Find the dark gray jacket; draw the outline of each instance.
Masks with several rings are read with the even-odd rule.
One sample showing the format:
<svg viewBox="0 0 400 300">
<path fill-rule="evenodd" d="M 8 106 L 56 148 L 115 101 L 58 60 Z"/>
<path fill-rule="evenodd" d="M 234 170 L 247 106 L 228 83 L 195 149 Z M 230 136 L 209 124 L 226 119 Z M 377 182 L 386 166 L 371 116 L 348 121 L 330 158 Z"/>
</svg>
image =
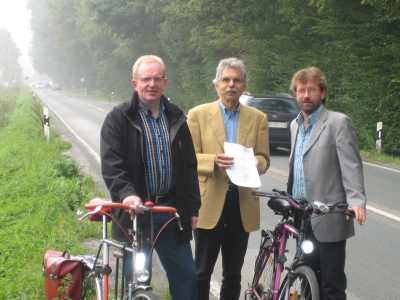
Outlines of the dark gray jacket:
<svg viewBox="0 0 400 300">
<path fill-rule="evenodd" d="M 106 117 L 101 130 L 101 142 L 100 146 L 102 174 L 113 202 L 121 202 L 127 195 L 137 195 L 143 200 L 149 199 L 146 185 L 145 174 L 143 135 L 141 127 L 141 121 L 138 111 L 138 96 L 135 91 L 130 102 L 123 103 L 115 107 Z M 186 117 L 182 111 L 164 97 L 162 97 L 169 126 L 170 137 L 174 188 L 176 207 L 182 219 L 184 230 L 179 236 L 181 241 L 191 240 L 191 216 L 197 216 L 200 205 L 200 201 L 197 172 L 197 162 L 190 132 L 186 123 Z M 122 211 L 117 211 L 114 215 L 119 223 L 126 229 L 130 224 L 128 214 Z M 123 240 L 123 235 L 120 229 L 113 225 L 113 237 L 119 240 Z"/>
</svg>

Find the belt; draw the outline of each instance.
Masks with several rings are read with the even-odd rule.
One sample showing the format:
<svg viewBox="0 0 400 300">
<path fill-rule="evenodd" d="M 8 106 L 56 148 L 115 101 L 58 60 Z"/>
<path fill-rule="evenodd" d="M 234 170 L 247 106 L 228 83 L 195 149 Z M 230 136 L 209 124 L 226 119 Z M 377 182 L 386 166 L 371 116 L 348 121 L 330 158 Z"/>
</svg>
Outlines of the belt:
<svg viewBox="0 0 400 300">
<path fill-rule="evenodd" d="M 171 204 L 175 203 L 175 193 L 171 193 L 171 192 L 166 194 L 160 195 L 158 195 L 154 197 L 154 200 L 156 204 L 167 204 L 171 205 Z"/>
</svg>

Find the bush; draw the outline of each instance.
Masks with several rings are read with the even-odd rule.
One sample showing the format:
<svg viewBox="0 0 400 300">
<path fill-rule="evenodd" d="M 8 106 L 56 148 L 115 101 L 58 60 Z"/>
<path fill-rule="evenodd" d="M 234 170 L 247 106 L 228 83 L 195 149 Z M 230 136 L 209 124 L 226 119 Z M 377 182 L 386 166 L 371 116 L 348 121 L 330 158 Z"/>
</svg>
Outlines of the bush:
<svg viewBox="0 0 400 300">
<path fill-rule="evenodd" d="M 6 126 L 8 122 L 10 116 L 13 111 L 14 111 L 16 102 L 16 90 L 0 89 L 0 128 Z"/>
<path fill-rule="evenodd" d="M 15 112 L 10 116 L 8 126 L 0 129 L 0 138 L 2 145 L 0 152 L 0 212 L 0 259 L 0 299 L 44 299 L 43 292 L 42 258 L 46 249 L 51 248 L 63 250 L 67 249 L 74 253 L 82 251 L 80 244 L 82 240 L 94 234 L 96 228 L 86 223 L 78 223 L 75 212 L 79 206 L 93 195 L 94 186 L 90 178 L 82 178 L 79 174 L 79 170 L 72 160 L 61 154 L 66 143 L 56 138 L 48 144 L 42 135 L 40 123 L 32 112 L 32 103 L 29 96 L 20 96 L 16 104 Z"/>
</svg>

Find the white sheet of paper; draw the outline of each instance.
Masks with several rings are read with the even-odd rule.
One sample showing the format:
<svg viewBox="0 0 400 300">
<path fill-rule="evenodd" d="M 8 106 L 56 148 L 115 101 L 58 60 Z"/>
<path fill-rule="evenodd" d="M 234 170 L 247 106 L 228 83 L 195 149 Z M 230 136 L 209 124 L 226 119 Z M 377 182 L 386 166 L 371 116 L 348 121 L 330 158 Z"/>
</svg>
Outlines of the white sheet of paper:
<svg viewBox="0 0 400 300">
<path fill-rule="evenodd" d="M 226 169 L 227 174 L 231 182 L 239 186 L 253 188 L 257 188 L 261 186 L 261 182 L 256 165 L 256 160 L 253 148 L 247 148 L 239 144 L 224 142 L 224 151 L 225 155 L 230 156 L 234 158 L 234 163 L 232 167 Z"/>
</svg>

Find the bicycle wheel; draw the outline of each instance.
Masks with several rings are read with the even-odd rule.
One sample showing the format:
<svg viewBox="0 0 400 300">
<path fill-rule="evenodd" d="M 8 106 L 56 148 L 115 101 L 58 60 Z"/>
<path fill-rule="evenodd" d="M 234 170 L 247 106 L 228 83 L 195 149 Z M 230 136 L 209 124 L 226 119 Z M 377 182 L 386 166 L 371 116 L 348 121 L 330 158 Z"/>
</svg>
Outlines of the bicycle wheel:
<svg viewBox="0 0 400 300">
<path fill-rule="evenodd" d="M 103 286 L 101 278 L 94 276 L 94 274 L 92 273 L 88 273 L 84 278 L 82 285 L 82 299 L 87 300 L 102 300 L 103 298 Z"/>
<path fill-rule="evenodd" d="M 134 293 L 132 297 L 132 300 L 162 300 L 150 290 L 139 290 L 135 292 Z"/>
<path fill-rule="evenodd" d="M 315 274 L 313 270 L 309 267 L 304 265 L 297 267 L 293 272 L 295 277 L 291 280 L 289 280 L 288 275 L 285 277 L 280 293 L 279 300 L 288 300 L 292 299 L 303 300 L 319 300 L 319 287 L 317 279 Z"/>
<path fill-rule="evenodd" d="M 254 289 L 258 296 L 253 299 L 258 299 L 267 300 L 272 299 L 272 289 L 273 291 L 275 269 L 274 266 L 274 255 L 272 251 L 272 241 L 268 238 L 264 238 L 255 264 L 253 283 L 252 285 Z"/>
</svg>

